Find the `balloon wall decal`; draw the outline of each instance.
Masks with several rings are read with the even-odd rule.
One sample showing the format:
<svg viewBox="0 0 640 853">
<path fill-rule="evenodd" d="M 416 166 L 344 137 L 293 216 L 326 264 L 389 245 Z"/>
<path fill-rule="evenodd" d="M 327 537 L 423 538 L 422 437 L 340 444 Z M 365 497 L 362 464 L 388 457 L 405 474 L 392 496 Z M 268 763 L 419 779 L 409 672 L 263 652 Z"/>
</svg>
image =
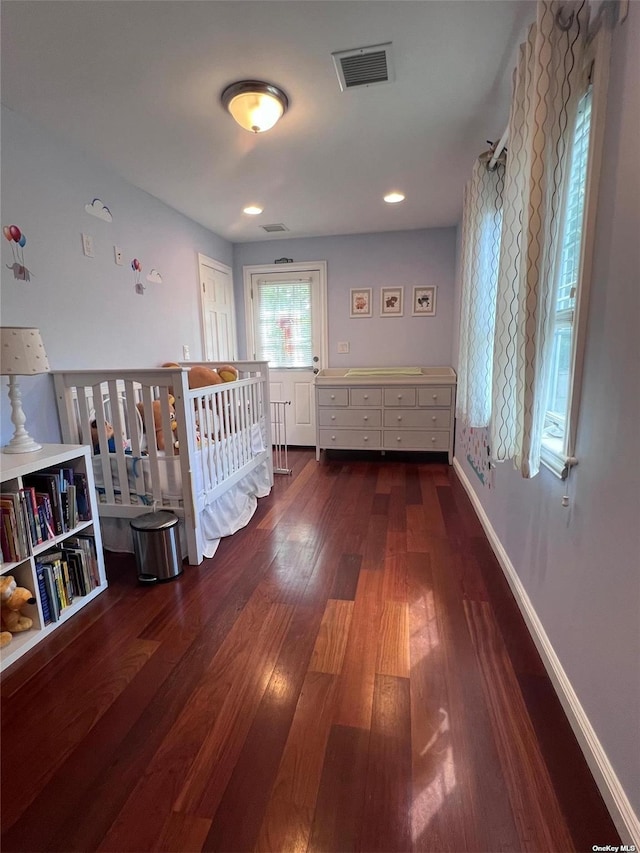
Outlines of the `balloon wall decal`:
<svg viewBox="0 0 640 853">
<path fill-rule="evenodd" d="M 158 284 L 162 283 L 162 277 L 160 273 L 154 268 L 152 268 L 146 278 L 147 281 L 153 283 L 158 283 Z"/>
<path fill-rule="evenodd" d="M 24 254 L 24 248 L 27 242 L 26 236 L 17 225 L 2 226 L 2 233 L 6 240 L 10 243 L 14 262 L 6 267 L 12 270 L 16 279 L 24 281 L 30 281 L 30 271 L 25 267 Z"/>
<path fill-rule="evenodd" d="M 134 273 L 134 280 L 135 290 L 137 294 L 144 295 L 145 286 L 141 280 L 142 265 L 138 259 L 134 258 L 131 262 L 131 267 Z"/>
</svg>

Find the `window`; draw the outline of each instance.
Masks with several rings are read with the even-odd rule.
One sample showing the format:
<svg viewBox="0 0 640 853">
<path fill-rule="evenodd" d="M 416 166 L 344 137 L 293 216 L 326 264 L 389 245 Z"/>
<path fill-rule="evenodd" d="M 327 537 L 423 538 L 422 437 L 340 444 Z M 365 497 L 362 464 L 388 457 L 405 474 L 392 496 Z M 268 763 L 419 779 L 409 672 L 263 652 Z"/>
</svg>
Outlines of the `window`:
<svg viewBox="0 0 640 853">
<path fill-rule="evenodd" d="M 268 361 L 271 368 L 310 368 L 313 364 L 312 309 L 311 280 L 289 281 L 277 281 L 259 280 L 256 292 L 258 344 L 257 358 Z"/>
<path fill-rule="evenodd" d="M 564 469 L 569 452 L 567 426 L 571 402 L 575 360 L 575 327 L 576 309 L 580 285 L 581 263 L 581 252 L 583 240 L 590 140 L 592 93 L 590 88 L 582 99 L 579 106 L 572 144 L 571 165 L 565 203 L 563 232 L 560 247 L 554 327 L 545 419 L 542 443 L 542 460 L 559 474 Z"/>
</svg>

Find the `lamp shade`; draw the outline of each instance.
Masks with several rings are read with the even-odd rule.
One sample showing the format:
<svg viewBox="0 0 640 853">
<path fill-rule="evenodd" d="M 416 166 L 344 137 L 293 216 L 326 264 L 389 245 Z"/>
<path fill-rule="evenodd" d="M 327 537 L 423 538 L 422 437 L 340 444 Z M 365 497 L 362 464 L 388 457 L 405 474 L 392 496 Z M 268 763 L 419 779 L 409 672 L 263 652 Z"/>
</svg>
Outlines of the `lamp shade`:
<svg viewBox="0 0 640 853">
<path fill-rule="evenodd" d="M 48 372 L 50 368 L 39 329 L 22 327 L 0 327 L 0 374 L 5 375 L 30 375 Z"/>
<path fill-rule="evenodd" d="M 263 132 L 273 127 L 288 108 L 288 99 L 285 93 L 277 87 L 261 81 L 241 81 L 231 85 L 224 90 L 221 97 L 222 103 L 239 125 L 249 131 L 256 133 Z"/>
</svg>

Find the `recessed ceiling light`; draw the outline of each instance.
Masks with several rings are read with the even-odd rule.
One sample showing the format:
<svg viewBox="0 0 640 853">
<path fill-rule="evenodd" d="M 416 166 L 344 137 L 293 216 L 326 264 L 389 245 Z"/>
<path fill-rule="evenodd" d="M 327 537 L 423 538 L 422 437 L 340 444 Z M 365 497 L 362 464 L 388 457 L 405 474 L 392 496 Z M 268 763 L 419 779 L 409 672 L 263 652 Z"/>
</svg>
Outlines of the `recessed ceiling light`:
<svg viewBox="0 0 640 853">
<path fill-rule="evenodd" d="M 257 215 L 263 212 L 263 208 L 256 206 L 248 206 L 243 209 L 243 213 L 250 215 Z"/>
<path fill-rule="evenodd" d="M 403 201 L 405 198 L 404 194 L 397 192 L 392 192 L 384 196 L 384 202 L 391 204 L 395 204 Z"/>
</svg>

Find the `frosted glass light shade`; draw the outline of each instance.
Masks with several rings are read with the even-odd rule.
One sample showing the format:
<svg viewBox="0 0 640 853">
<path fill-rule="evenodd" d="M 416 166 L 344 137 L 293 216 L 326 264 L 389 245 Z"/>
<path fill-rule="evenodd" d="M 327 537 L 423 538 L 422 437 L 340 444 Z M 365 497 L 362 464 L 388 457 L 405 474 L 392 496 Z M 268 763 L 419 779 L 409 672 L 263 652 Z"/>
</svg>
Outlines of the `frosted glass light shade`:
<svg viewBox="0 0 640 853">
<path fill-rule="evenodd" d="M 223 105 L 230 113 L 239 125 L 245 129 L 254 133 L 263 132 L 273 127 L 282 116 L 288 107 L 288 99 L 285 93 L 273 85 L 259 81 L 241 81 L 226 88 L 221 97 Z"/>
</svg>

